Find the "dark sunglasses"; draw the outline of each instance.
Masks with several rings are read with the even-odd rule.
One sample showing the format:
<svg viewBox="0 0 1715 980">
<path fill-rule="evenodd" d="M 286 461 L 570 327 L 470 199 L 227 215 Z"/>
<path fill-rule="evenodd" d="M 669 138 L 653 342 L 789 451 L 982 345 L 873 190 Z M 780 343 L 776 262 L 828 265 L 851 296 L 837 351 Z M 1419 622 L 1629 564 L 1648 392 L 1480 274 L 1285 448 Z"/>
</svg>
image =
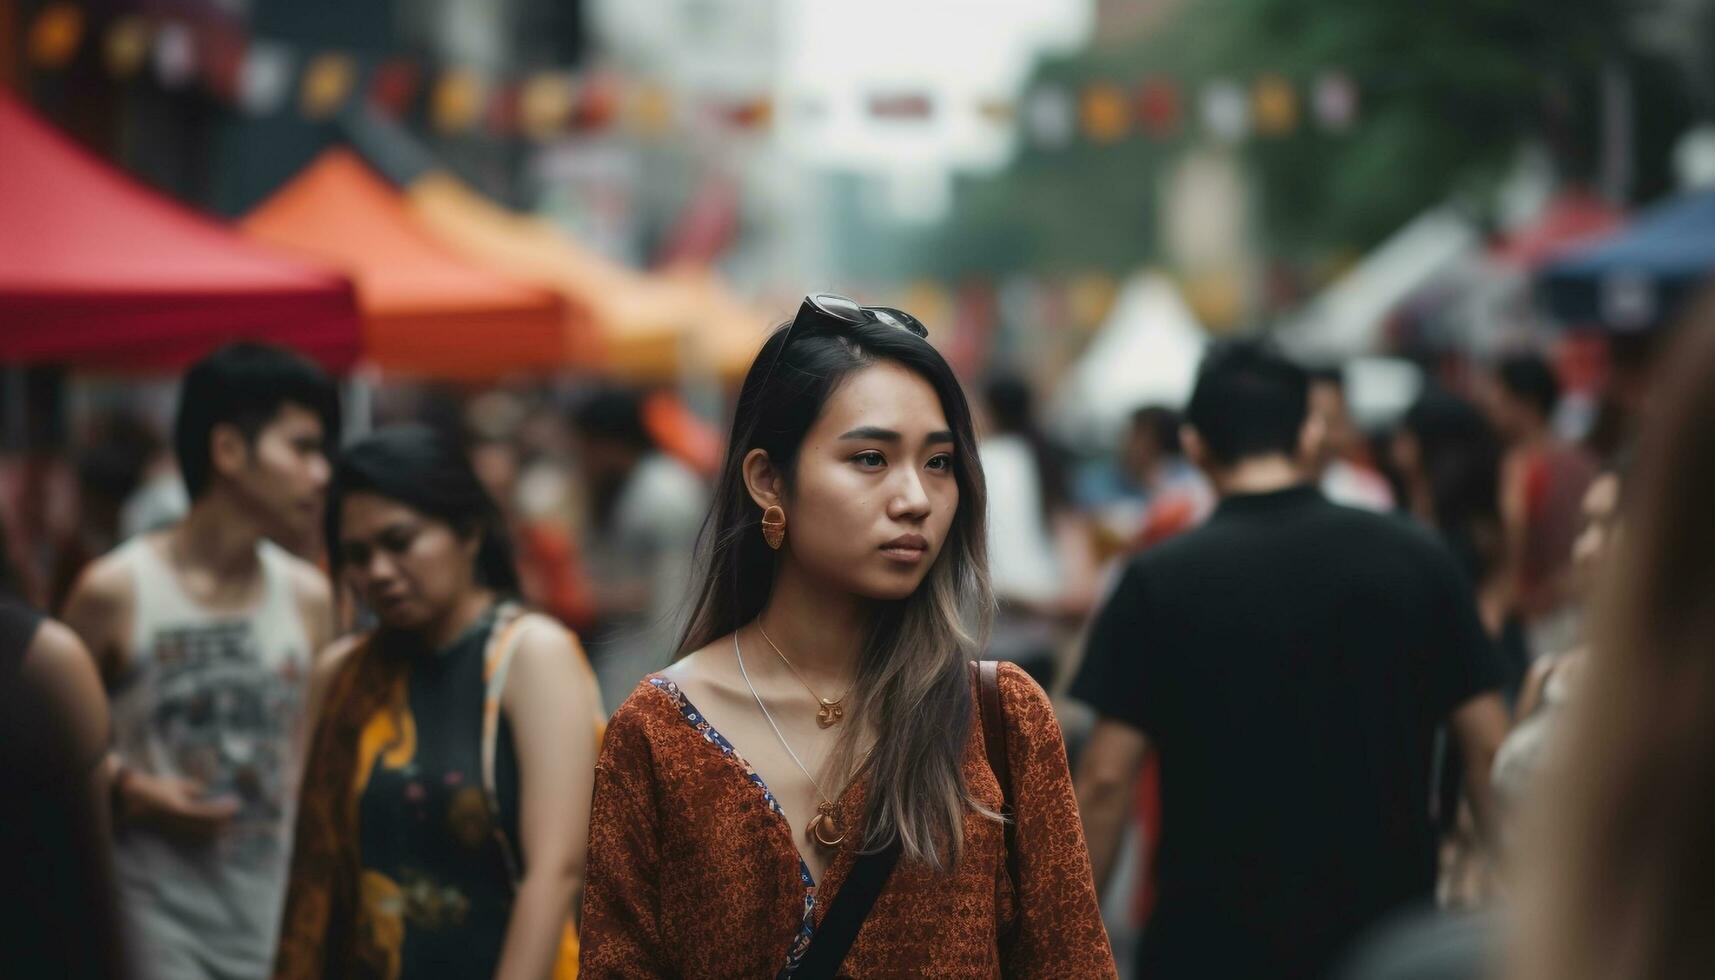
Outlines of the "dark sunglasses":
<svg viewBox="0 0 1715 980">
<path fill-rule="evenodd" d="M 903 329 L 923 339 L 928 337 L 928 329 L 915 317 L 899 309 L 879 306 L 868 307 L 860 305 L 850 298 L 830 293 L 815 293 L 805 297 L 793 321 L 794 327 L 802 324 L 806 326 L 817 325 L 837 329 L 877 322 Z"/>
</svg>

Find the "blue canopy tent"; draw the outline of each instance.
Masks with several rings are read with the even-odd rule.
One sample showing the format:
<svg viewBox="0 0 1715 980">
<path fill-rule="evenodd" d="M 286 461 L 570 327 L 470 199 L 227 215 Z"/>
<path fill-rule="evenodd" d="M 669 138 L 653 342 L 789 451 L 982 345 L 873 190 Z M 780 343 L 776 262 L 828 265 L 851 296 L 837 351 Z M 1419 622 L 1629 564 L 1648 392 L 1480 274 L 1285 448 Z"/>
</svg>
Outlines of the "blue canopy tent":
<svg viewBox="0 0 1715 980">
<path fill-rule="evenodd" d="M 1628 228 L 1549 262 L 1539 274 L 1537 285 L 1544 306 L 1555 319 L 1567 327 L 1600 327 L 1620 334 L 1648 330 L 1669 322 L 1691 296 L 1715 274 L 1715 190 L 1677 197 L 1640 213 Z"/>
</svg>

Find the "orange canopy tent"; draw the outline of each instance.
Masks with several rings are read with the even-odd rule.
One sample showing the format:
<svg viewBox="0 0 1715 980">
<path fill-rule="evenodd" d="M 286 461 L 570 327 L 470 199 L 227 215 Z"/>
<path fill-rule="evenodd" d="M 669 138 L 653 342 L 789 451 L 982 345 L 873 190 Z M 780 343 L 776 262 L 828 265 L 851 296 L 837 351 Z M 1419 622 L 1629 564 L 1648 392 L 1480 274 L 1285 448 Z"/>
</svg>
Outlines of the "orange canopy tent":
<svg viewBox="0 0 1715 980">
<path fill-rule="evenodd" d="M 485 198 L 444 172 L 431 172 L 412 183 L 405 192 L 411 210 L 421 223 L 462 257 L 500 273 L 554 290 L 565 299 L 568 309 L 568 351 L 573 363 L 600 362 L 606 373 L 636 381 L 664 381 L 676 377 L 687 364 L 707 365 L 728 378 L 742 372 L 764 336 L 765 319 L 753 314 L 707 271 L 655 276 L 637 272 L 585 248 L 544 221 L 512 212 Z"/>
<path fill-rule="evenodd" d="M 463 260 L 424 231 L 412 217 L 399 193 L 346 149 L 329 150 L 240 222 L 244 231 L 254 239 L 328 261 L 346 270 L 355 284 L 362 315 L 365 360 L 386 371 L 452 380 L 482 381 L 517 372 L 554 370 L 566 362 L 562 303 L 554 293 L 524 285 Z"/>
</svg>

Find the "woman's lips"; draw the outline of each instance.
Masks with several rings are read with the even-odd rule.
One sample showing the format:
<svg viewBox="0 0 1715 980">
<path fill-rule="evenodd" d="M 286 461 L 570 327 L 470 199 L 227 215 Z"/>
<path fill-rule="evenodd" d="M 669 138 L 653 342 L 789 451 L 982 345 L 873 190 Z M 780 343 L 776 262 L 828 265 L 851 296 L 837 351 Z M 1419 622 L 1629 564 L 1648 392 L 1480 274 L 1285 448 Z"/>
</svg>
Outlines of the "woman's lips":
<svg viewBox="0 0 1715 980">
<path fill-rule="evenodd" d="M 915 563 L 922 560 L 928 550 L 928 543 L 922 536 L 913 534 L 901 536 L 881 546 L 882 553 L 893 560 L 908 563 Z"/>
</svg>

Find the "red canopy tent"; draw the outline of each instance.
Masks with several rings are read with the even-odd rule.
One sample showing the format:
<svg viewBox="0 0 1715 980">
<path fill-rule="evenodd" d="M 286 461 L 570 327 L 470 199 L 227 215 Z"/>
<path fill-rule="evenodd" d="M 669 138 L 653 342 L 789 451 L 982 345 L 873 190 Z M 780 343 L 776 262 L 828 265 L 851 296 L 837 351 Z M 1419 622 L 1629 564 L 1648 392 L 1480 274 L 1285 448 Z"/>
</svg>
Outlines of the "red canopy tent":
<svg viewBox="0 0 1715 980">
<path fill-rule="evenodd" d="M 64 363 L 83 367 L 169 369 L 181 367 L 225 341 L 242 337 L 289 345 L 335 370 L 349 366 L 359 355 L 360 327 L 353 289 L 341 274 L 271 250 L 146 188 L 77 147 L 4 93 L 0 93 L 0 363 Z"/>
</svg>

